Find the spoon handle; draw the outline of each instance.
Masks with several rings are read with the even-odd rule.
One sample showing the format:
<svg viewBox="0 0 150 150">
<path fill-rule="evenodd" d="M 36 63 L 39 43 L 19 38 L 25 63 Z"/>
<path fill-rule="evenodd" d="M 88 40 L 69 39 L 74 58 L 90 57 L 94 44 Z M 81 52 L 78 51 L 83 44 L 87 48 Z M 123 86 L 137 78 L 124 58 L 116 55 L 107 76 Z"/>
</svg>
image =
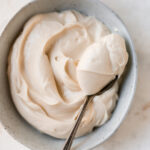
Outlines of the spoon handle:
<svg viewBox="0 0 150 150">
<path fill-rule="evenodd" d="M 79 115 L 75 124 L 70 134 L 70 135 L 66 141 L 65 145 L 64 146 L 63 150 L 70 150 L 72 143 L 73 140 L 76 134 L 78 128 L 83 117 L 87 107 L 89 103 L 92 99 L 92 97 L 91 96 L 87 96 L 85 100 L 84 104 Z"/>
<path fill-rule="evenodd" d="M 116 77 L 108 83 L 105 87 L 95 94 L 91 95 L 88 95 L 86 98 L 80 113 L 74 126 L 70 134 L 70 135 L 66 141 L 65 145 L 64 146 L 63 150 L 70 150 L 72 143 L 77 131 L 81 121 L 83 117 L 87 107 L 89 103 L 94 97 L 95 96 L 100 95 L 107 91 L 108 90 L 114 85 L 118 78 L 117 74 Z"/>
</svg>

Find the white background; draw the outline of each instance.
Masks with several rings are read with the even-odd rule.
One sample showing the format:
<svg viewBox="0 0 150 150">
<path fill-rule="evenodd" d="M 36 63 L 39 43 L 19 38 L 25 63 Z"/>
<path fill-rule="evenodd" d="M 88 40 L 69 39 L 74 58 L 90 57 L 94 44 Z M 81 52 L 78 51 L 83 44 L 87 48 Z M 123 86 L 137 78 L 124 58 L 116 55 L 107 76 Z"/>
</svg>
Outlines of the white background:
<svg viewBox="0 0 150 150">
<path fill-rule="evenodd" d="M 137 51 L 138 61 L 139 75 L 137 88 L 133 104 L 128 115 L 123 123 L 117 132 L 106 142 L 94 149 L 95 150 L 150 150 L 150 0 L 101 0 L 116 12 L 123 20 L 127 26 L 132 38 L 135 45 L 136 53 Z M 20 8 L 31 0 L 0 0 L 0 33 L 2 32 L 5 26 L 16 11 L 20 9 Z M 29 150 L 9 136 L 0 124 L 0 150 Z"/>
</svg>

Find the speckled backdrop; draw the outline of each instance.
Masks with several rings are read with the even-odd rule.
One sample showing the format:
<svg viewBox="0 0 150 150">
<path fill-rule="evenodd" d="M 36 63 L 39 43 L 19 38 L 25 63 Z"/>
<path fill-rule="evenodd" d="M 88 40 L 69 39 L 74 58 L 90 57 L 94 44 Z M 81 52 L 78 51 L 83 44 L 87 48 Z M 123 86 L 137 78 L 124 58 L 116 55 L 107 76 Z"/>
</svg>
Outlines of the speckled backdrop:
<svg viewBox="0 0 150 150">
<path fill-rule="evenodd" d="M 122 18 L 126 25 L 130 33 L 134 43 L 138 58 L 139 73 L 138 82 L 137 88 L 133 104 L 125 120 L 119 129 L 111 138 L 101 145 L 93 150 L 150 150 L 150 16 L 149 18 L 150 10 L 150 0 L 101 0 L 116 12 Z M 5 26 L 13 15 L 18 10 L 23 6 L 31 0 L 0 0 L 0 33 L 2 32 Z M 9 136 L 6 132 L 4 128 L 0 125 L 0 150 L 29 150 Z"/>
</svg>

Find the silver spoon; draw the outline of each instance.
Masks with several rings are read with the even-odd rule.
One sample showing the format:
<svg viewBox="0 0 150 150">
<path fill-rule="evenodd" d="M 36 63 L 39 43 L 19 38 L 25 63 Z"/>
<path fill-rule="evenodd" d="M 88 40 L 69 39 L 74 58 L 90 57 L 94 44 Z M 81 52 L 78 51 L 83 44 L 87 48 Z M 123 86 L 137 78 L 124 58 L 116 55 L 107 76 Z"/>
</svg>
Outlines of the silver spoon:
<svg viewBox="0 0 150 150">
<path fill-rule="evenodd" d="M 69 137 L 67 139 L 65 144 L 63 148 L 63 150 L 70 150 L 70 149 L 72 145 L 73 140 L 75 136 L 81 121 L 83 117 L 85 112 L 88 105 L 93 99 L 95 96 L 103 94 L 105 92 L 111 88 L 117 80 L 118 78 L 118 76 L 114 76 L 116 77 L 105 86 L 105 87 L 95 94 L 89 95 L 86 96 L 85 101 L 82 108 L 80 113 L 74 126 L 71 132 Z"/>
</svg>

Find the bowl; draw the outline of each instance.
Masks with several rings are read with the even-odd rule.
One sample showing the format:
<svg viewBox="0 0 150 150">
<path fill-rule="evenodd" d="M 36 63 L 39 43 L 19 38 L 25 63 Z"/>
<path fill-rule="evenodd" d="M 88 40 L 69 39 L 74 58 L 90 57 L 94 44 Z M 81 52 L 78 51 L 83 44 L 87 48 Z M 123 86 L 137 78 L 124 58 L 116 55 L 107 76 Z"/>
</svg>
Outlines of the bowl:
<svg viewBox="0 0 150 150">
<path fill-rule="evenodd" d="M 129 55 L 129 61 L 127 66 L 127 70 L 124 75 L 123 81 L 119 91 L 119 99 L 115 109 L 110 120 L 102 126 L 96 129 L 92 132 L 86 135 L 76 139 L 73 144 L 73 149 L 82 150 L 86 150 L 90 149 L 103 142 L 111 136 L 118 128 L 126 115 L 132 101 L 134 94 L 136 86 L 137 72 L 137 63 L 136 56 L 132 42 L 129 34 L 125 26 L 119 17 L 110 9 L 103 4 L 98 0 L 38 0 L 31 2 L 19 11 L 8 24 L 1 36 L 0 41 L 0 121 L 11 136 L 24 145 L 32 150 L 60 150 L 64 144 L 64 140 L 57 139 L 47 135 L 41 133 L 35 129 L 30 126 L 19 114 L 16 110 L 12 102 L 8 82 L 7 73 L 7 59 L 10 48 L 17 36 L 21 31 L 26 21 L 34 15 L 40 13 L 44 13 L 54 11 L 60 11 L 68 9 L 74 9 L 86 15 L 94 16 L 106 25 L 112 32 L 116 32 L 124 37 L 126 41 L 126 44 Z"/>
</svg>

